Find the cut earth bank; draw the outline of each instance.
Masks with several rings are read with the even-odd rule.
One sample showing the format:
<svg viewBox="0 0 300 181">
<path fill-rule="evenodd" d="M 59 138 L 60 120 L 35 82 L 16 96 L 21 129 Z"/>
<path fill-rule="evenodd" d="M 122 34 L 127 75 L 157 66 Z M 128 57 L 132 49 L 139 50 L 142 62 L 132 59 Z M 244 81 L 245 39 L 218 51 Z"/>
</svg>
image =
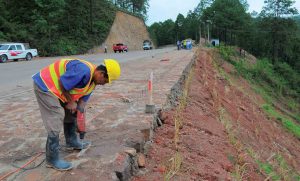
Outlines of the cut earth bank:
<svg viewBox="0 0 300 181">
<path fill-rule="evenodd" d="M 128 46 L 128 51 L 139 50 L 143 50 L 143 48 L 142 48 L 144 40 L 151 40 L 149 33 L 146 26 L 144 22 L 141 18 L 125 13 L 121 11 L 117 11 L 116 14 L 113 24 L 107 37 L 105 41 L 101 46 L 93 48 L 90 52 L 94 53 L 98 52 L 102 52 L 103 54 L 105 45 L 107 46 L 107 51 L 109 52 L 113 52 L 113 44 L 122 43 Z"/>
<path fill-rule="evenodd" d="M 265 103 L 261 96 L 256 94 L 245 80 L 237 76 L 233 67 L 226 62 L 222 61 L 215 50 L 202 48 L 197 54 L 195 66 L 182 84 L 182 96 L 177 98 L 173 108 L 166 109 L 158 116 L 164 125 L 156 129 L 152 145 L 146 157 L 145 171 L 131 180 L 136 181 L 173 180 L 183 181 L 196 180 L 256 180 L 300 180 L 300 147 L 299 140 L 286 130 L 277 120 L 266 115 L 261 107 Z"/>
</svg>

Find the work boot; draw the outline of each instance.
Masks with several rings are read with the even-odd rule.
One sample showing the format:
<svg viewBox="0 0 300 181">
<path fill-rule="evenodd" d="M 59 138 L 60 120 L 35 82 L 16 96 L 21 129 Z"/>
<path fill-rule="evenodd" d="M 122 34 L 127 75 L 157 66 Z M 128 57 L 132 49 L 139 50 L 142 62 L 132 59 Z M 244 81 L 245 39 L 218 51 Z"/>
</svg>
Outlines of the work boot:
<svg viewBox="0 0 300 181">
<path fill-rule="evenodd" d="M 64 123 L 64 133 L 66 141 L 66 145 L 67 149 L 80 150 L 87 148 L 91 143 L 88 141 L 79 141 L 76 132 L 76 124 L 74 123 Z"/>
<path fill-rule="evenodd" d="M 72 164 L 62 159 L 60 159 L 59 154 L 59 137 L 57 136 L 50 136 L 48 135 L 46 146 L 46 166 L 49 167 L 53 168 L 60 171 L 68 170 L 72 169 Z"/>
</svg>

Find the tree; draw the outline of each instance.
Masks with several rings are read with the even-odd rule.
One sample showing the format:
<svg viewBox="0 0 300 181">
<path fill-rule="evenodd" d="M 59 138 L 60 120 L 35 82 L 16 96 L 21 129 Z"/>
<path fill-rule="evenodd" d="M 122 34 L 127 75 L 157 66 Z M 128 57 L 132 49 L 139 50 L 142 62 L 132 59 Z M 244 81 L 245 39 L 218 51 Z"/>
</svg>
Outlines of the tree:
<svg viewBox="0 0 300 181">
<path fill-rule="evenodd" d="M 186 37 L 186 38 L 190 38 L 194 40 L 199 40 L 199 35 L 198 37 L 199 31 L 199 23 L 200 23 L 198 19 L 197 14 L 191 11 L 189 11 L 187 17 L 185 18 L 184 25 L 185 33 L 184 33 Z"/>
<path fill-rule="evenodd" d="M 243 6 L 245 11 L 247 11 L 249 7 L 249 5 L 247 1 L 248 0 L 240 0 L 240 2 Z"/>
<path fill-rule="evenodd" d="M 229 43 L 232 44 L 236 43 L 238 37 L 240 37 L 240 33 L 249 22 L 248 22 L 250 19 L 250 15 L 246 13 L 245 8 L 243 4 L 241 4 L 239 0 L 215 0 L 210 7 L 206 8 L 203 12 L 203 14 L 201 17 L 201 21 L 204 22 L 211 21 L 213 25 L 213 35 L 219 37 L 220 40 L 225 42 L 226 45 L 229 41 Z"/>
<path fill-rule="evenodd" d="M 60 21 L 62 18 L 64 12 L 64 8 L 66 4 L 64 0 L 35 0 L 35 2 L 36 8 L 32 10 L 33 14 L 32 14 L 31 18 L 33 21 L 31 31 L 32 34 L 34 34 L 38 35 L 42 37 L 48 37 L 45 39 L 41 39 L 44 41 L 51 47 L 53 40 L 57 37 L 57 33 L 59 28 Z M 34 39 L 33 42 L 35 42 Z"/>
<path fill-rule="evenodd" d="M 175 40 L 174 29 L 175 24 L 171 19 L 165 20 L 167 21 L 152 24 L 149 28 L 149 33 L 150 31 L 151 38 L 155 38 L 153 42 L 157 42 L 157 46 L 172 44 L 177 40 Z"/>
<path fill-rule="evenodd" d="M 200 0 L 199 4 L 198 4 L 194 10 L 194 14 L 195 13 L 197 14 L 199 18 L 201 17 L 204 10 L 205 9 L 210 6 L 213 2 L 213 0 Z"/>
<path fill-rule="evenodd" d="M 184 28 L 185 23 L 183 22 L 185 22 L 185 18 L 182 14 L 178 14 L 175 22 L 174 32 L 176 37 L 176 40 L 181 40 L 185 39 L 185 26 Z"/>
<path fill-rule="evenodd" d="M 281 17 L 285 15 L 293 15 L 298 13 L 297 9 L 294 7 L 291 6 L 296 2 L 292 0 L 266 0 L 264 1 L 265 5 L 261 13 L 261 16 L 266 17 L 264 16 L 271 17 Z"/>
<path fill-rule="evenodd" d="M 147 13 L 149 6 L 148 0 L 113 0 L 114 5 L 118 7 L 134 14 L 141 17 L 146 21 L 147 17 Z"/>
<path fill-rule="evenodd" d="M 9 39 L 9 35 L 8 35 L 11 30 L 10 30 L 11 25 L 8 20 L 8 11 L 6 9 L 6 2 L 4 0 L 0 0 L 0 42 L 3 41 L 7 41 Z"/>
<path fill-rule="evenodd" d="M 143 17 L 144 21 L 148 20 L 147 19 L 147 11 L 149 7 L 149 5 L 148 0 L 131 0 L 132 6 L 132 12 L 142 17 Z"/>
<path fill-rule="evenodd" d="M 286 48 L 283 47 L 286 46 L 288 37 L 292 35 L 289 35 L 295 31 L 291 28 L 286 29 L 285 26 L 288 24 L 290 24 L 288 19 L 286 18 L 281 18 L 284 16 L 293 15 L 298 13 L 297 9 L 292 7 L 292 6 L 295 2 L 296 1 L 288 0 L 266 0 L 262 11 L 260 14 L 262 20 L 261 24 L 269 31 L 270 31 L 269 41 L 272 46 L 270 50 L 273 64 L 280 59 L 285 59 L 280 51 Z"/>
</svg>

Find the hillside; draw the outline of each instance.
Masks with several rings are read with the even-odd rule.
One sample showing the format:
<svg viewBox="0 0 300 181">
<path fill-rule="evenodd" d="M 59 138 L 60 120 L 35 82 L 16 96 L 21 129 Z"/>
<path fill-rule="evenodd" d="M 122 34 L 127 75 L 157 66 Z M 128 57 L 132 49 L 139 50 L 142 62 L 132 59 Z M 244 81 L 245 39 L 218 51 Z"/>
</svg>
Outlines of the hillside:
<svg viewBox="0 0 300 181">
<path fill-rule="evenodd" d="M 297 121 L 269 105 L 263 96 L 254 91 L 255 85 L 249 83 L 244 79 L 237 75 L 237 70 L 220 56 L 217 50 L 202 48 L 197 54 L 194 70 L 190 73 L 183 86 L 183 96 L 177 100 L 177 107 L 165 111 L 160 114 L 160 119 L 164 124 L 156 130 L 152 146 L 147 156 L 146 175 L 135 177 L 133 181 L 170 180 L 300 180 L 300 153 L 299 136 L 284 125 L 288 122 L 295 128 L 299 128 Z"/>
<path fill-rule="evenodd" d="M 119 43 L 123 43 L 127 45 L 129 50 L 129 51 L 134 50 L 142 50 L 142 44 L 144 40 L 150 40 L 149 34 L 147 30 L 146 26 L 143 20 L 135 16 L 125 13 L 119 10 L 116 14 L 113 24 L 107 37 L 105 41 L 102 45 L 102 46 L 94 48 L 92 51 L 95 52 L 102 52 L 104 51 L 104 47 L 106 44 L 108 48 L 108 52 L 112 52 L 112 48 L 113 44 Z"/>
<path fill-rule="evenodd" d="M 0 1 L 0 42 L 20 42 L 29 43 L 31 47 L 38 49 L 39 56 L 75 55 L 94 51 L 88 51 L 96 47 L 101 46 L 104 42 L 108 44 L 109 49 L 113 43 L 123 42 L 129 44 L 129 50 L 141 49 L 141 41 L 144 39 L 149 39 L 148 33 L 144 24 L 142 17 L 146 15 L 141 12 L 144 6 L 140 4 L 139 8 L 135 8 L 134 16 L 124 13 L 124 12 L 133 13 L 129 8 L 129 5 L 125 7 L 121 6 L 126 4 L 123 1 L 112 3 L 112 1 L 80 1 L 82 0 L 53 2 L 43 1 L 32 1 L 20 4 L 17 0 Z"/>
</svg>

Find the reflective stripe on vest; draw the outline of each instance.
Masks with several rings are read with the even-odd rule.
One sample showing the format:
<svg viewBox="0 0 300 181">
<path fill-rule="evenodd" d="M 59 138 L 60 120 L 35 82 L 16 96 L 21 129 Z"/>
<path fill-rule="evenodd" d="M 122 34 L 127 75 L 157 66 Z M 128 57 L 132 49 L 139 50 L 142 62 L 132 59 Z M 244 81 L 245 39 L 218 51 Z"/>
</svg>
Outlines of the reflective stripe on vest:
<svg viewBox="0 0 300 181">
<path fill-rule="evenodd" d="M 41 78 L 50 92 L 51 92 L 63 102 L 67 102 L 67 100 L 63 94 L 62 95 L 62 90 L 60 89 L 59 82 L 60 78 L 66 71 L 66 64 L 75 59 L 63 59 L 61 60 L 56 61 L 47 67 L 43 68 L 40 72 L 40 74 Z M 95 84 L 92 80 L 93 76 L 96 66 L 92 64 L 89 62 L 82 60 L 78 60 L 81 62 L 85 64 L 89 67 L 90 71 L 90 78 L 88 83 L 85 87 L 81 88 L 74 88 L 71 90 L 69 92 L 72 98 L 72 100 L 76 101 L 83 96 L 90 94 L 94 89 L 95 88 Z"/>
</svg>

